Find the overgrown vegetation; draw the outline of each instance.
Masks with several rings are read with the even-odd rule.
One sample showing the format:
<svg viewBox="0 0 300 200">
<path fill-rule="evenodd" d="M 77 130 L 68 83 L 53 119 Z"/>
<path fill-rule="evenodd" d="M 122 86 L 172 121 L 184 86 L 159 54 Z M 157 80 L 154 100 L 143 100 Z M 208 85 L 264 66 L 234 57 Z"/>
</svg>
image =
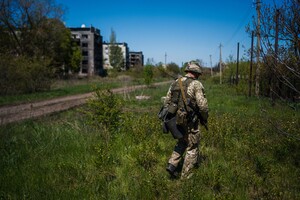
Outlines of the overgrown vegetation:
<svg viewBox="0 0 300 200">
<path fill-rule="evenodd" d="M 122 49 L 119 46 L 116 40 L 116 34 L 114 30 L 112 29 L 111 31 L 109 47 L 109 61 L 110 65 L 113 69 L 111 70 L 118 72 L 122 71 L 123 70 L 128 70 L 125 68 L 126 64 L 125 61 L 123 57 Z"/>
<path fill-rule="evenodd" d="M 22 1 L 14 0 L 1 0 L 0 17 L 0 73 L 0 78 L 1 82 L 0 93 L 2 95 L 10 94 L 27 93 L 49 90 L 53 78 L 57 76 L 62 76 L 69 72 L 76 72 L 81 61 L 82 57 L 77 44 L 72 41 L 70 30 L 66 28 L 62 21 L 64 10 L 62 6 L 51 0 L 26 0 Z"/>
<path fill-rule="evenodd" d="M 143 73 L 144 80 L 146 85 L 148 86 L 152 83 L 153 79 L 153 67 L 150 65 L 146 65 L 143 70 L 144 74 Z"/>
<path fill-rule="evenodd" d="M 131 80 L 129 79 L 123 80 L 123 78 L 117 77 L 112 79 L 110 78 L 95 77 L 91 78 L 76 79 L 61 80 L 57 80 L 53 82 L 50 90 L 46 91 L 37 92 L 26 94 L 10 95 L 6 95 L 0 96 L 0 104 L 1 106 L 9 104 L 22 103 L 26 103 L 41 100 L 45 100 L 64 96 L 80 94 L 84 93 L 93 92 L 95 88 L 104 88 L 108 89 L 125 86 L 123 84 L 130 85 L 140 84 L 139 80 Z"/>
<path fill-rule="evenodd" d="M 300 42 L 299 44 L 300 36 L 300 6 L 299 1 L 291 0 L 284 0 L 277 5 L 275 4 L 262 4 L 258 1 L 257 7 L 261 12 L 260 18 L 255 22 L 253 22 L 253 27 L 248 30 L 253 31 L 258 38 L 259 35 L 261 44 L 260 49 L 256 49 L 256 55 L 262 58 L 261 63 L 256 66 L 256 75 L 255 79 L 256 85 L 256 95 L 267 96 L 273 99 L 279 99 L 281 98 L 295 101 L 299 100 L 300 92 L 300 64 Z"/>
<path fill-rule="evenodd" d="M 162 133 L 160 122 L 156 117 L 161 104 L 160 98 L 166 94 L 169 85 L 134 92 L 126 96 L 117 96 L 101 91 L 91 103 L 84 107 L 35 120 L 2 126 L 0 132 L 0 199 L 161 199 L 300 199 L 300 192 L 299 178 L 300 174 L 299 155 L 300 149 L 299 140 L 300 118 L 299 113 L 284 105 L 276 104 L 272 108 L 267 99 L 248 98 L 244 95 L 238 95 L 234 87 L 215 85 L 207 81 L 203 83 L 206 89 L 210 107 L 209 132 L 202 128 L 201 153 L 202 161 L 199 168 L 194 171 L 194 176 L 187 180 L 170 180 L 165 170 L 166 163 L 173 149 L 175 142 L 171 135 Z M 138 101 L 133 97 L 141 93 L 151 96 L 150 100 Z M 122 114 L 109 118 L 107 110 L 114 110 L 117 114 L 122 107 Z M 114 128 L 107 129 L 107 116 L 113 124 L 122 124 Z M 86 116 L 82 110 L 88 110 L 93 118 Z M 108 103 L 104 105 L 99 102 L 104 100 Z"/>
</svg>

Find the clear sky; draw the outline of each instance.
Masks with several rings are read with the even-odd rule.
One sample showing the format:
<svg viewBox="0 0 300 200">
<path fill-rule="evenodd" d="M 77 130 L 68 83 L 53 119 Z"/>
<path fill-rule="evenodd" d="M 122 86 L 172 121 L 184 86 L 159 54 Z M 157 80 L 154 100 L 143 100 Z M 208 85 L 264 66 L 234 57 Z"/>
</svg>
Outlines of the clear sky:
<svg viewBox="0 0 300 200">
<path fill-rule="evenodd" d="M 67 27 L 79 27 L 84 24 L 88 27 L 92 25 L 100 30 L 103 40 L 108 42 L 112 28 L 115 32 L 117 37 L 117 42 L 127 42 L 130 51 L 143 51 L 145 63 L 148 58 L 153 59 L 155 63 L 161 62 L 164 63 L 166 58 L 167 63 L 174 62 L 181 66 L 182 63 L 195 59 L 201 59 L 210 68 L 210 54 L 212 59 L 213 66 L 219 61 L 220 55 L 219 45 L 222 44 L 222 60 L 226 61 L 231 54 L 236 60 L 237 52 L 237 43 L 240 42 L 240 59 L 243 55 L 245 50 L 250 48 L 251 40 L 250 36 L 245 32 L 245 28 L 256 14 L 256 10 L 252 0 L 144 0 L 87 0 L 83 1 L 67 0 L 56 0 L 57 3 L 62 5 L 67 8 L 64 20 Z M 264 3 L 277 3 L 284 0 L 260 0 Z"/>
</svg>

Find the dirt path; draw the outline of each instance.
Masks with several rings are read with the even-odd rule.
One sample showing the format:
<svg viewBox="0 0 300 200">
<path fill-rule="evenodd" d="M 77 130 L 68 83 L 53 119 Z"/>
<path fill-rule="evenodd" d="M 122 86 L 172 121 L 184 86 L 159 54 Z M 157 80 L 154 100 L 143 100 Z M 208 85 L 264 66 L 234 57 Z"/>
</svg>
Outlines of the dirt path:
<svg viewBox="0 0 300 200">
<path fill-rule="evenodd" d="M 49 100 L 42 101 L 17 105 L 0 107 L 0 125 L 2 125 L 27 119 L 41 116 L 60 111 L 66 110 L 86 103 L 86 100 L 93 96 L 93 93 L 85 93 L 87 94 L 82 94 L 70 96 L 63 97 Z M 146 88 L 146 85 L 139 85 L 135 86 L 125 87 L 113 89 L 111 91 L 116 94 L 127 93 L 139 89 Z M 170 81 L 157 83 L 153 85 L 161 85 L 165 84 L 170 83 Z"/>
</svg>

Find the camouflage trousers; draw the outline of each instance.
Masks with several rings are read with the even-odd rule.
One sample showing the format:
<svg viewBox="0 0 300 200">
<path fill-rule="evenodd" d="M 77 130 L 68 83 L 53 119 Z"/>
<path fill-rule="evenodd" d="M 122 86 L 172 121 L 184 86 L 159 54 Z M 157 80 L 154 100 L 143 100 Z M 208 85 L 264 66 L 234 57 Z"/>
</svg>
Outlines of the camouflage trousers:
<svg viewBox="0 0 300 200">
<path fill-rule="evenodd" d="M 200 133 L 198 125 L 199 124 L 195 124 L 193 125 L 188 127 L 187 134 L 185 134 L 183 139 L 178 140 L 177 144 L 176 145 L 168 162 L 168 163 L 173 165 L 177 168 L 180 162 L 184 159 L 181 174 L 181 178 L 186 178 L 191 174 L 191 170 L 195 167 L 194 166 L 198 164 L 199 158 L 199 153 Z M 185 152 L 185 157 L 184 155 Z"/>
</svg>

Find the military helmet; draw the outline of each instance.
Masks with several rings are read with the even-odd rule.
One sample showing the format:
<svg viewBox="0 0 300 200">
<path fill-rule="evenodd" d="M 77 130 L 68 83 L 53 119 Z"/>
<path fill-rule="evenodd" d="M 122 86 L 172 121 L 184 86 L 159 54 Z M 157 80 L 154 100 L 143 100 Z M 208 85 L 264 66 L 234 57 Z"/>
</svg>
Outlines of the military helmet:
<svg viewBox="0 0 300 200">
<path fill-rule="evenodd" d="M 186 66 L 185 72 L 192 72 L 200 74 L 202 74 L 202 71 L 199 64 L 194 62 L 189 62 L 187 68 Z"/>
</svg>

